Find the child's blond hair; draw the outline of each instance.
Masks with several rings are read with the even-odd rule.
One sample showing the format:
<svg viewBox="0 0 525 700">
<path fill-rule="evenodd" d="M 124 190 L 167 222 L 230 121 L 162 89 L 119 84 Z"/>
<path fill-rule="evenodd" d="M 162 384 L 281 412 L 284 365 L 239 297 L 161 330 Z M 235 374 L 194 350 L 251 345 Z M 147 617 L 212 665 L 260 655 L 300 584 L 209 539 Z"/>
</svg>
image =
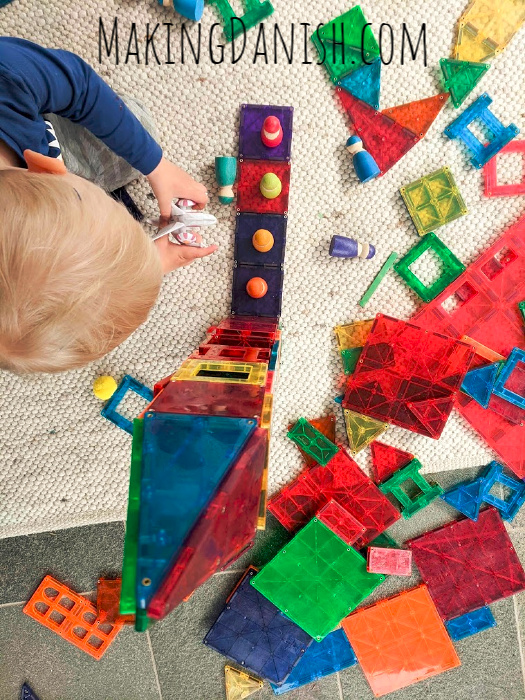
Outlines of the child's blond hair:
<svg viewBox="0 0 525 700">
<path fill-rule="evenodd" d="M 100 190 L 94 186 L 83 187 L 81 200 L 70 177 L 57 175 L 35 174 L 18 169 L 0 170 L 0 367 L 17 373 L 36 372 L 57 372 L 81 366 L 104 355 L 123 341 L 145 320 L 158 295 L 162 277 L 160 261 L 154 246 L 140 225 L 131 217 L 123 206 L 109 199 L 101 206 Z"/>
</svg>

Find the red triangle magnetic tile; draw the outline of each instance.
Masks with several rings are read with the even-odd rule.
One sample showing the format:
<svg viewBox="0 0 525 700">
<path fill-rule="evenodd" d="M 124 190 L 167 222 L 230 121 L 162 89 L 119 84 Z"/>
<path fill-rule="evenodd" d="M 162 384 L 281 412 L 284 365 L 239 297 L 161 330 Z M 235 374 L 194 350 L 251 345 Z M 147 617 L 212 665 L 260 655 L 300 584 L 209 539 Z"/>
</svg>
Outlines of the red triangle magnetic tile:
<svg viewBox="0 0 525 700">
<path fill-rule="evenodd" d="M 415 457 L 412 454 L 376 440 L 371 445 L 373 481 L 377 484 L 382 483 L 395 472 L 408 464 Z"/>
</svg>

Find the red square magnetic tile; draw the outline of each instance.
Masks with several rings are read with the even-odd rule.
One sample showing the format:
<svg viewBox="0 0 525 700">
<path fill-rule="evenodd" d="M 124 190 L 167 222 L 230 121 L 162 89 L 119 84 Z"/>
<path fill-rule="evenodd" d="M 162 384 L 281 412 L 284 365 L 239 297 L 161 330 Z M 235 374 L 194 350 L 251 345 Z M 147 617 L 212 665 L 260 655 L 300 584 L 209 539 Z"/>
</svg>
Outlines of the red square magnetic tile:
<svg viewBox="0 0 525 700">
<path fill-rule="evenodd" d="M 372 328 L 353 374 L 349 377 L 343 402 L 343 407 L 385 422 L 392 423 L 409 430 L 437 439 L 440 435 L 452 409 L 454 398 L 470 365 L 474 352 L 472 347 L 458 340 L 420 328 L 411 323 L 379 314 Z"/>
<path fill-rule="evenodd" d="M 288 206 L 291 166 L 288 162 L 266 161 L 253 161 L 239 160 L 239 170 L 237 190 L 237 212 L 288 214 Z M 278 197 L 271 199 L 264 198 L 260 190 L 260 182 L 263 176 L 268 173 L 273 173 L 281 180 L 282 190 Z"/>
<path fill-rule="evenodd" d="M 485 182 L 484 194 L 488 197 L 525 195 L 525 140 L 516 140 L 514 139 L 501 149 L 498 154 L 489 160 L 485 165 L 483 169 Z M 519 181 L 515 183 L 499 184 L 497 172 L 499 162 L 501 163 L 502 156 L 511 153 L 517 153 L 521 154 L 521 177 Z"/>
<path fill-rule="evenodd" d="M 406 545 L 412 550 L 414 560 L 442 618 L 449 619 L 465 614 L 500 599 L 525 590 L 525 572 L 518 558 L 498 511 L 491 507 L 480 512 L 477 522 L 467 518 L 453 522 L 408 541 Z"/>
</svg>

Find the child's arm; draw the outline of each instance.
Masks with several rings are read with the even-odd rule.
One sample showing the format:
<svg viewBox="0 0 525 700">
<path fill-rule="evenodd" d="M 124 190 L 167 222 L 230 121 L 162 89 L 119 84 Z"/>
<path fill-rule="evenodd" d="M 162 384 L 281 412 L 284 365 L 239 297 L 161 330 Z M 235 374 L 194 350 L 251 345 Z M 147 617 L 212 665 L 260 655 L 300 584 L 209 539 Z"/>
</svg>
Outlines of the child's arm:
<svg viewBox="0 0 525 700">
<path fill-rule="evenodd" d="M 164 158 L 160 147 L 121 100 L 90 66 L 76 55 L 67 51 L 46 49 L 25 40 L 2 37 L 0 41 L 0 136 L 21 158 L 26 148 L 48 156 L 46 128 L 42 115 L 48 112 L 62 116 L 82 125 L 103 141 L 112 150 L 149 178 L 163 214 L 170 209 L 171 199 L 177 197 L 190 198 L 199 203 L 207 203 L 206 189 Z"/>
</svg>

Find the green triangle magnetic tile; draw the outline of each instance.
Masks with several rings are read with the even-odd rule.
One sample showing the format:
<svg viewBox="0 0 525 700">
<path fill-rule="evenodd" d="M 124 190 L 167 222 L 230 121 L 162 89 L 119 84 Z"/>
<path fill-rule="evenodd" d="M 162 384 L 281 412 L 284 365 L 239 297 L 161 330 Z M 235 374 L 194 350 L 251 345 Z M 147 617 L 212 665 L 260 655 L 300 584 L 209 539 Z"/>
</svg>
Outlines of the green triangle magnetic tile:
<svg viewBox="0 0 525 700">
<path fill-rule="evenodd" d="M 461 390 L 472 398 L 485 408 L 489 407 L 489 402 L 496 378 L 502 366 L 503 362 L 499 362 L 469 371 L 466 375 L 461 386 Z"/>
<path fill-rule="evenodd" d="M 485 481 L 481 477 L 472 481 L 459 484 L 442 494 L 441 498 L 450 505 L 473 521 L 477 521 L 482 501 L 482 497 Z"/>
<path fill-rule="evenodd" d="M 438 485 L 425 479 L 419 472 L 422 466 L 418 459 L 414 459 L 405 467 L 401 469 L 385 482 L 378 487 L 383 493 L 392 495 L 401 505 L 401 511 L 404 518 L 408 519 L 435 499 L 443 494 L 443 489 Z M 411 491 L 415 492 L 413 497 Z"/>
<path fill-rule="evenodd" d="M 356 550 L 346 544 L 315 517 L 252 579 L 252 585 L 295 623 L 318 641 L 322 640 L 384 580 L 385 576 L 369 573 L 366 568 L 366 561 Z"/>
<path fill-rule="evenodd" d="M 379 46 L 367 21 L 360 6 L 356 5 L 345 13 L 320 27 L 311 37 L 321 59 L 333 82 L 336 82 L 353 71 L 379 57 Z"/>
<path fill-rule="evenodd" d="M 344 349 L 340 351 L 343 366 L 343 370 L 345 375 L 351 374 L 354 370 L 356 366 L 360 356 L 362 350 L 362 346 L 358 348 L 354 348 Z"/>
<path fill-rule="evenodd" d="M 353 456 L 366 447 L 389 428 L 389 424 L 355 412 L 348 409 L 343 409 L 346 430 L 352 454 Z"/>
<path fill-rule="evenodd" d="M 415 293 L 426 302 L 430 302 L 467 269 L 434 232 L 430 232 L 421 239 L 405 256 L 395 263 L 394 269 Z M 429 249 L 440 259 L 442 266 L 441 275 L 427 286 L 410 268 Z"/>
<path fill-rule="evenodd" d="M 474 88 L 479 82 L 485 73 L 490 68 L 490 64 L 442 58 L 440 64 L 443 76 L 442 86 L 450 93 L 454 107 L 458 108 Z"/>
<path fill-rule="evenodd" d="M 380 90 L 381 60 L 377 58 L 369 64 L 360 67 L 338 81 L 338 85 L 348 92 L 376 109 L 379 109 Z"/>
<path fill-rule="evenodd" d="M 400 192 L 418 233 L 422 236 L 468 213 L 465 203 L 458 189 L 453 176 L 449 168 L 445 166 L 401 188 Z"/>
</svg>

